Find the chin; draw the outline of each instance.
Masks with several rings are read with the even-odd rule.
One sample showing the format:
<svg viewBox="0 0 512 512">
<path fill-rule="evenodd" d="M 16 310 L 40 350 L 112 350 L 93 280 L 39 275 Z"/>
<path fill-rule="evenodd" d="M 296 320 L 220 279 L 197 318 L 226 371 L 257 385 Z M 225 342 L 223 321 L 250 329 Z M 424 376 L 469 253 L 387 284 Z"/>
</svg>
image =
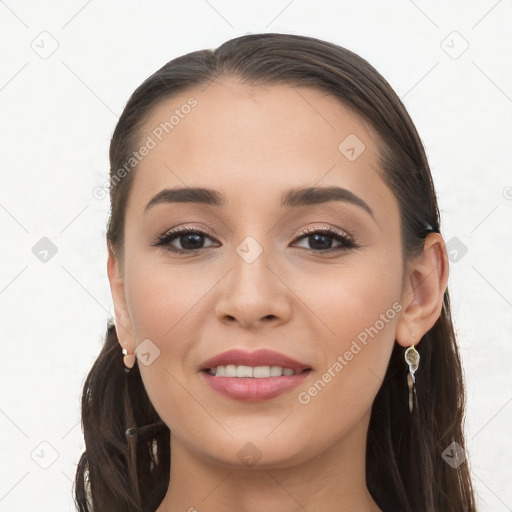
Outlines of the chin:
<svg viewBox="0 0 512 512">
<path fill-rule="evenodd" d="M 299 444 L 304 442 L 303 438 L 297 439 L 289 438 L 286 444 L 276 440 L 265 439 L 264 435 L 249 437 L 235 437 L 227 441 L 212 443 L 220 448 L 216 451 L 207 450 L 202 453 L 214 463 L 232 469 L 244 469 L 253 470 L 276 469 L 293 467 L 314 457 L 314 447 L 303 446 Z"/>
</svg>

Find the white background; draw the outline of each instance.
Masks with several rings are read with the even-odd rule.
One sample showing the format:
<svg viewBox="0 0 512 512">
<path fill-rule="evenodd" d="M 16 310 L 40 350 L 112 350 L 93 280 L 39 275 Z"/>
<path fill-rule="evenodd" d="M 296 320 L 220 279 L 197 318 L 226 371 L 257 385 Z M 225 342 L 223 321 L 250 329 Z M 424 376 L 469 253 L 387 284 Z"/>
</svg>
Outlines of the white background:
<svg viewBox="0 0 512 512">
<path fill-rule="evenodd" d="M 2 231 L 0 286 L 1 365 L 0 380 L 0 511 L 73 511 L 71 488 L 77 462 L 83 449 L 79 405 L 83 381 L 100 348 L 109 312 L 113 311 L 106 270 L 105 233 L 109 199 L 96 200 L 91 192 L 108 179 L 108 145 L 115 123 L 132 91 L 148 76 L 176 56 L 199 49 L 214 48 L 226 40 L 250 32 L 287 32 L 317 37 L 342 45 L 363 56 L 383 74 L 406 104 L 424 142 L 431 166 L 441 208 L 442 232 L 447 243 L 454 237 L 468 249 L 452 261 L 449 284 L 468 388 L 467 447 L 481 511 L 512 511 L 512 489 L 510 485 L 512 396 L 510 364 L 512 360 L 512 225 L 512 1 L 320 1 L 290 0 L 247 2 L 228 0 L 154 1 L 150 2 L 82 0 L 47 2 L 0 0 L 0 38 L 3 59 L 0 70 L 1 149 L 0 223 Z M 42 263 L 31 250 L 42 237 L 48 237 L 58 249 L 56 255 Z"/>
</svg>

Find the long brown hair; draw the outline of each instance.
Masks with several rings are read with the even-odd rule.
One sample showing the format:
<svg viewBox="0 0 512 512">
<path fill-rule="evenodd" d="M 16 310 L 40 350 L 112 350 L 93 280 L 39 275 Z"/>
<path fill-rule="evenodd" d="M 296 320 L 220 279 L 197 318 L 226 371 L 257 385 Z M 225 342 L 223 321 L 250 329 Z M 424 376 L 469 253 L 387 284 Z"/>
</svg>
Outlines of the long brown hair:
<svg viewBox="0 0 512 512">
<path fill-rule="evenodd" d="M 287 84 L 291 86 L 308 86 L 329 94 L 369 122 L 378 135 L 382 178 L 394 193 L 400 205 L 402 246 L 405 259 L 421 254 L 428 229 L 439 232 L 439 214 L 435 191 L 423 145 L 405 107 L 385 79 L 365 60 L 347 49 L 315 38 L 277 33 L 249 34 L 227 41 L 215 50 L 196 51 L 170 61 L 143 82 L 130 97 L 114 131 L 110 147 L 110 191 L 111 209 L 106 237 L 108 246 L 121 265 L 123 260 L 125 210 L 135 170 L 127 173 L 119 172 L 140 145 L 143 127 L 151 112 L 159 103 L 192 87 L 207 85 L 220 76 L 235 76 L 246 84 Z M 382 510 L 396 512 L 474 512 L 476 508 L 467 461 L 454 467 L 443 460 L 443 452 L 454 442 L 464 449 L 463 420 L 465 401 L 462 369 L 451 317 L 449 294 L 445 291 L 440 317 L 417 346 L 421 359 L 421 368 L 417 375 L 417 407 L 411 415 L 407 406 L 406 367 L 402 347 L 395 343 L 385 378 L 373 404 L 367 439 L 366 476 L 368 489 Z M 104 345 L 85 382 L 82 400 L 82 421 L 86 447 L 77 467 L 75 493 L 78 510 L 85 512 L 148 512 L 156 510 L 168 489 L 170 470 L 170 431 L 156 413 L 146 392 L 137 365 L 129 374 L 125 373 L 115 327 L 108 326 Z M 125 430 L 132 426 L 137 427 L 130 437 Z"/>
</svg>

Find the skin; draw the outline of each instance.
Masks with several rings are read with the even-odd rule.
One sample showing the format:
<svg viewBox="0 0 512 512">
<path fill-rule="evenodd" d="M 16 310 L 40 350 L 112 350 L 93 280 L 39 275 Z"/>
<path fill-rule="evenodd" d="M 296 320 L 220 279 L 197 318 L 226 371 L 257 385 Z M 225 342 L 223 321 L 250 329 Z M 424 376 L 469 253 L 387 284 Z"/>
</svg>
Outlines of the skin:
<svg viewBox="0 0 512 512">
<path fill-rule="evenodd" d="M 199 103 L 138 165 L 127 207 L 124 260 L 118 262 L 110 250 L 108 270 L 120 343 L 131 355 L 144 338 L 151 340 L 161 353 L 149 366 L 137 362 L 152 404 L 171 431 L 171 485 L 158 511 L 223 510 L 282 512 L 333 510 L 379 511 L 365 483 L 365 446 L 371 407 L 385 374 L 394 342 L 408 348 L 415 339 L 417 344 L 439 317 L 448 277 L 448 259 L 441 234 L 428 235 L 422 255 L 403 264 L 398 201 L 380 177 L 376 135 L 367 123 L 333 98 L 311 88 L 291 88 L 283 85 L 249 86 L 232 77 L 222 77 L 203 90 L 191 89 L 158 105 L 147 122 L 141 141 L 193 95 Z M 271 400 L 257 403 L 241 402 L 221 396 L 204 383 L 198 371 L 202 361 L 231 348 L 270 348 L 294 358 L 314 368 L 304 384 Z M 340 201 L 282 209 L 278 203 L 282 192 L 293 187 L 337 185 L 349 189 L 371 206 L 375 219 L 359 206 Z M 357 335 L 374 324 L 396 302 L 401 309 L 306 405 L 298 401 L 299 392 L 306 391 L 350 348 Z M 159 204 L 144 214 L 145 206 L 163 187 L 204 186 L 225 193 L 227 205 Z M 173 253 L 150 244 L 172 227 L 191 225 L 212 235 L 195 255 Z M 302 228 L 328 226 L 347 232 L 360 247 L 323 255 L 308 235 L 296 238 Z M 355 134 L 367 147 L 354 161 L 349 161 L 337 147 L 350 134 Z M 264 251 L 249 265 L 235 250 L 246 236 L 254 237 Z M 237 455 L 243 449 L 261 458 L 250 468 Z M 403 396 L 397 397 L 407 408 L 407 387 L 404 381 Z M 181 248 L 179 235 L 171 245 Z M 332 238 L 333 248 L 341 244 Z"/>
</svg>

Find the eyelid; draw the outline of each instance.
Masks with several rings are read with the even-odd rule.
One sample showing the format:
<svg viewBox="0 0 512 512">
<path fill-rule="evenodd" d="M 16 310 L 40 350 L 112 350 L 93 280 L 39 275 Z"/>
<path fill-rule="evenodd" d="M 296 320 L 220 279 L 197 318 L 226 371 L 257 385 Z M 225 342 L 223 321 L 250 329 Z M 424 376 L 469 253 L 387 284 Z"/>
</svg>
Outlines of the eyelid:
<svg viewBox="0 0 512 512">
<path fill-rule="evenodd" d="M 352 239 L 353 237 L 347 232 L 338 228 L 324 224 L 320 224 L 322 225 L 309 226 L 300 229 L 296 234 L 295 238 L 298 238 L 304 235 L 311 233 L 315 233 L 319 231 L 327 231 L 334 232 L 342 236 Z M 202 227 L 191 225 L 184 225 L 186 226 L 172 228 L 162 234 L 159 238 L 163 238 L 169 235 L 174 233 L 193 232 L 199 232 L 207 235 L 213 239 L 218 241 L 207 229 Z"/>
<path fill-rule="evenodd" d="M 188 232 L 199 233 L 204 234 L 217 241 L 219 241 L 207 229 L 202 227 L 196 226 L 192 224 L 188 224 L 184 226 L 178 226 L 170 229 L 162 234 L 159 239 L 165 238 L 174 233 L 180 234 Z"/>
<path fill-rule="evenodd" d="M 334 239 L 340 244 L 338 247 L 333 247 L 323 250 L 317 250 L 304 248 L 306 251 L 321 255 L 324 254 L 341 253 L 345 251 L 357 249 L 361 247 L 353 236 L 346 231 L 333 226 L 322 224 L 323 225 L 309 226 L 301 229 L 294 238 L 294 243 L 308 237 L 308 235 L 317 234 L 317 233 L 325 235 Z"/>
<path fill-rule="evenodd" d="M 312 233 L 317 233 L 315 232 L 322 231 L 333 232 L 352 240 L 353 238 L 348 232 L 332 226 L 323 224 L 323 225 L 308 226 L 300 230 L 297 234 L 296 238 Z"/>
</svg>

